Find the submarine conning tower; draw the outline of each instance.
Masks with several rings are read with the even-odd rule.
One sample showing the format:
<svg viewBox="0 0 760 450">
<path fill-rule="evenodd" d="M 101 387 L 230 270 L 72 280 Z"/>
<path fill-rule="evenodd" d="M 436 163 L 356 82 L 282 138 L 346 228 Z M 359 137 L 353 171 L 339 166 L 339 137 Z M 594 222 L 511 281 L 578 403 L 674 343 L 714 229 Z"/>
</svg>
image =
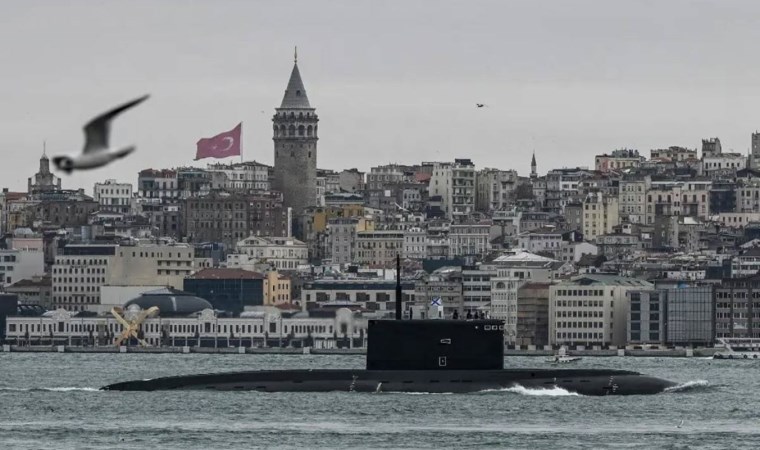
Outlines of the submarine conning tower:
<svg viewBox="0 0 760 450">
<path fill-rule="evenodd" d="M 368 334 L 366 368 L 370 370 L 496 370 L 503 369 L 504 347 L 504 323 L 498 320 L 477 319 L 473 320 L 421 319 L 402 320 L 400 256 L 397 256 L 396 293 L 396 320 L 369 320 L 368 325 Z"/>
</svg>

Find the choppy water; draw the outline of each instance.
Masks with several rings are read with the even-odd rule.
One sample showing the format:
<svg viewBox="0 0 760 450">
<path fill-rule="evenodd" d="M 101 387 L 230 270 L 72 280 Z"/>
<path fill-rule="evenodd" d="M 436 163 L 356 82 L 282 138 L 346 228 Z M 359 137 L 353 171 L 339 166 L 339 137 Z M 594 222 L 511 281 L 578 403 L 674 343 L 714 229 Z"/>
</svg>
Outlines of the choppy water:
<svg viewBox="0 0 760 450">
<path fill-rule="evenodd" d="M 652 396 L 614 397 L 588 397 L 573 395 L 559 389 L 538 391 L 516 388 L 472 394 L 411 394 L 208 392 L 102 392 L 96 388 L 112 382 L 169 375 L 264 368 L 320 368 L 363 367 L 363 356 L 143 354 L 44 354 L 0 353 L 0 449 L 223 449 L 284 447 L 289 448 L 452 448 L 483 447 L 529 449 L 644 448 L 651 449 L 760 448 L 760 361 L 718 361 L 694 358 L 584 358 L 576 367 L 620 368 L 634 370 L 684 383 L 678 391 Z M 542 358 L 507 357 L 506 367 L 549 367 Z"/>
</svg>

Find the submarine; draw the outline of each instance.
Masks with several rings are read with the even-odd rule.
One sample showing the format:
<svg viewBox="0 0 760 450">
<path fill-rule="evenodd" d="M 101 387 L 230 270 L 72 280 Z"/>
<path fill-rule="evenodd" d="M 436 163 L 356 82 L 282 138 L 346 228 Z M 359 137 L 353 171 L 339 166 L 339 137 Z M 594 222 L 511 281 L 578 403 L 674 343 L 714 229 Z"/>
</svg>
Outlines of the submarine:
<svg viewBox="0 0 760 450">
<path fill-rule="evenodd" d="M 487 319 L 414 319 L 402 320 L 400 270 L 396 271 L 395 319 L 368 320 L 366 369 L 316 369 L 260 370 L 173 376 L 121 382 L 104 386 L 101 390 L 114 391 L 212 390 L 225 391 L 298 392 L 326 392 L 335 391 L 358 392 L 468 393 L 521 387 L 529 389 L 548 389 L 561 388 L 569 392 L 590 396 L 659 394 L 677 385 L 673 382 L 627 370 L 585 369 L 504 369 L 504 321 Z M 400 269 L 400 257 L 396 268 Z"/>
</svg>

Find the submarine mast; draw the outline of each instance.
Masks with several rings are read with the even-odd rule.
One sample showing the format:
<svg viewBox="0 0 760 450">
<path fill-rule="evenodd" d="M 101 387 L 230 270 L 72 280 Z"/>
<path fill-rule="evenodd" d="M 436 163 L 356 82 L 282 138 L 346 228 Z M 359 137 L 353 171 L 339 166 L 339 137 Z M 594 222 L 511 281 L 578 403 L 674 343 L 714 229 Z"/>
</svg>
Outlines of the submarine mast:
<svg viewBox="0 0 760 450">
<path fill-rule="evenodd" d="M 396 320 L 402 320 L 402 296 L 401 275 L 400 254 L 397 254 L 396 265 L 397 274 L 396 275 L 396 288 L 395 297 Z"/>
</svg>

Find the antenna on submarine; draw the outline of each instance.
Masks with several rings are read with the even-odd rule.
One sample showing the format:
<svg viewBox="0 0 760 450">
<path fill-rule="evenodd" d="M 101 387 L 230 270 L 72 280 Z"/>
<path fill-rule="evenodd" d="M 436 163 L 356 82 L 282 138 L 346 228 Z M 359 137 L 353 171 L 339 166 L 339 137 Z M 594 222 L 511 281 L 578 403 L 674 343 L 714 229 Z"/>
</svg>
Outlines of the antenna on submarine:
<svg viewBox="0 0 760 450">
<path fill-rule="evenodd" d="M 400 254 L 397 254 L 396 263 L 396 289 L 395 296 L 396 316 L 396 320 L 402 320 L 402 296 L 401 277 L 401 273 Z"/>
</svg>

